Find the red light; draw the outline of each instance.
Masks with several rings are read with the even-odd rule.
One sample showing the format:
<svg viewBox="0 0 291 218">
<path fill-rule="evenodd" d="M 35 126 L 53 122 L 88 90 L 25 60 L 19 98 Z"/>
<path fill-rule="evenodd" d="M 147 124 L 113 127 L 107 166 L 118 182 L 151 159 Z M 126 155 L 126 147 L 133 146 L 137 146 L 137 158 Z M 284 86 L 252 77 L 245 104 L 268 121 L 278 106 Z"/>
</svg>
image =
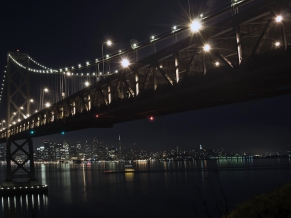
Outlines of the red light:
<svg viewBox="0 0 291 218">
<path fill-rule="evenodd" d="M 152 115 L 150 118 L 150 120 L 153 120 L 154 119 Z"/>
<path fill-rule="evenodd" d="M 100 117 L 98 116 L 100 115 L 96 115 L 96 118 Z"/>
<path fill-rule="evenodd" d="M 16 51 L 19 52 L 19 50 Z"/>
</svg>

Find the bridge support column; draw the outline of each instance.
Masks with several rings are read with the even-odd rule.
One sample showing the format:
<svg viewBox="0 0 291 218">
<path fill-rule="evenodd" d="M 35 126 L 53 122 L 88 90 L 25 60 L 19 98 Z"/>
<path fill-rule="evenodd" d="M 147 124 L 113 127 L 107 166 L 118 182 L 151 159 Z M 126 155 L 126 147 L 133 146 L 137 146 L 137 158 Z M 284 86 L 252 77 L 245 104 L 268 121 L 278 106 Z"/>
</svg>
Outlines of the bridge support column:
<svg viewBox="0 0 291 218">
<path fill-rule="evenodd" d="M 11 150 L 11 140 L 8 140 L 7 144 L 6 153 L 7 151 L 6 156 L 6 160 L 7 164 L 6 171 L 6 179 L 4 183 L 12 183 L 11 172 L 11 157 L 12 159 Z"/>
<path fill-rule="evenodd" d="M 179 77 L 180 79 L 179 74 L 179 69 L 178 64 L 179 66 L 178 59 L 178 54 L 175 54 L 174 58 L 175 56 L 175 65 L 176 79 L 176 83 L 180 82 L 179 81 Z"/>
<path fill-rule="evenodd" d="M 135 84 L 136 86 L 135 95 L 136 97 L 139 93 L 139 79 L 138 70 L 136 70 L 135 73 Z"/>
<path fill-rule="evenodd" d="M 282 35 L 283 41 L 284 50 L 287 50 L 288 45 L 287 38 L 286 30 L 285 26 L 284 21 L 282 21 L 281 28 Z"/>
<path fill-rule="evenodd" d="M 157 72 L 156 67 L 153 67 L 153 76 L 154 90 L 156 90 L 157 86 Z"/>
<path fill-rule="evenodd" d="M 37 185 L 39 184 L 35 177 L 35 172 L 33 156 L 33 143 L 31 138 L 26 139 L 22 144 L 17 144 L 17 142 L 10 137 L 7 142 L 7 150 L 6 159 L 7 163 L 6 174 L 6 179 L 3 184 L 3 186 L 13 186 L 18 183 L 24 183 L 30 185 Z M 22 160 L 19 160 L 14 157 L 14 155 L 19 154 L 20 151 L 23 155 L 21 156 L 26 156 L 26 159 Z M 12 170 L 11 163 L 14 162 L 16 166 L 16 168 Z M 19 182 L 15 181 L 18 179 L 27 179 L 27 181 L 23 182 L 24 181 Z M 16 148 L 13 152 L 11 149 L 13 143 L 16 147 Z M 28 151 L 23 147 L 27 145 L 28 145 Z M 26 164 L 29 164 L 29 170 L 27 166 L 25 167 Z"/>
<path fill-rule="evenodd" d="M 238 56 L 238 60 L 239 66 L 241 65 L 242 61 L 242 52 L 241 41 L 240 26 L 236 24 L 235 23 L 234 29 L 235 27 L 236 35 L 237 51 Z M 234 8 L 233 11 L 234 17 L 237 13 L 238 15 L 238 8 Z"/>
<path fill-rule="evenodd" d="M 204 51 L 203 56 L 203 72 L 205 76 L 207 72 L 206 61 L 206 54 Z"/>
<path fill-rule="evenodd" d="M 107 84 L 108 98 L 108 104 L 110 104 L 112 99 L 111 88 L 111 84 L 109 83 Z"/>
</svg>

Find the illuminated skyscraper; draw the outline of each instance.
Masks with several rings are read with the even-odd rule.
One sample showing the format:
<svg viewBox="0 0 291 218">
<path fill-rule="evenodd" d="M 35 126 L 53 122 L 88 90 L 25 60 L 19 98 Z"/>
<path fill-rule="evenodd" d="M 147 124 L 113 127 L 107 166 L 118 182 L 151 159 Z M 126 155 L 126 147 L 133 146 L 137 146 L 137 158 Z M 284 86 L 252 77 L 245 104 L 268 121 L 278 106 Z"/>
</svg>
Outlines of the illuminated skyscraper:
<svg viewBox="0 0 291 218">
<path fill-rule="evenodd" d="M 121 143 L 121 139 L 119 134 L 119 152 L 120 154 L 122 150 Z"/>
</svg>

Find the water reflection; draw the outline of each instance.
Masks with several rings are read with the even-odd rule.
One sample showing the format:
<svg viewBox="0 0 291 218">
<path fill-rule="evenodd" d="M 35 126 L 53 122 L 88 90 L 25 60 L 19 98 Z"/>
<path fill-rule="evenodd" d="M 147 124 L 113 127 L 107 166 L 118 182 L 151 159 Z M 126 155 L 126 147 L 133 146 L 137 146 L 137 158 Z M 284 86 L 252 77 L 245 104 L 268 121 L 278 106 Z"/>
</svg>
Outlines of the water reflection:
<svg viewBox="0 0 291 218">
<path fill-rule="evenodd" d="M 1 202 L 2 208 L 1 213 L 1 217 L 5 218 L 26 217 L 32 217 L 34 218 L 39 217 L 43 217 L 44 212 L 47 211 L 48 204 L 48 198 L 46 195 L 42 194 L 29 194 L 25 195 L 11 196 L 3 197 L 1 198 Z"/>
<path fill-rule="evenodd" d="M 197 217 L 206 217 L 203 202 L 207 202 L 208 207 L 213 209 L 213 217 L 217 217 L 217 204 L 222 212 L 223 205 L 217 203 L 225 201 L 222 193 L 226 195 L 231 208 L 242 200 L 264 191 L 269 187 L 264 187 L 266 181 L 271 184 L 284 181 L 291 177 L 290 167 L 291 163 L 289 159 L 282 159 L 279 164 L 278 159 L 268 160 L 237 158 L 232 159 L 177 161 L 135 161 L 131 163 L 136 171 L 129 173 L 124 173 L 124 163 L 116 162 L 93 162 L 89 164 L 66 164 L 46 165 L 45 176 L 42 171 L 43 167 L 39 164 L 37 170 L 39 182 L 48 181 L 50 200 L 50 211 L 60 209 L 60 217 L 113 217 L 127 214 L 126 208 L 131 208 L 132 213 L 137 213 L 146 207 L 155 212 L 161 217 L 176 215 L 180 216 L 194 212 L 193 206 L 195 203 L 195 213 L 202 215 Z M 26 213 L 33 208 L 39 213 L 48 202 L 40 196 L 30 206 L 26 203 L 34 199 L 30 197 L 7 201 L 6 208 L 11 208 L 19 203 L 21 209 Z M 107 173 L 103 172 L 110 169 L 115 171 Z M 75 211 L 76 204 L 80 213 Z M 2 208 L 6 207 L 2 199 Z M 112 205 L 118 209 L 112 211 Z M 278 167 L 282 172 L 273 167 Z M 67 210 L 62 209 L 67 206 Z"/>
</svg>

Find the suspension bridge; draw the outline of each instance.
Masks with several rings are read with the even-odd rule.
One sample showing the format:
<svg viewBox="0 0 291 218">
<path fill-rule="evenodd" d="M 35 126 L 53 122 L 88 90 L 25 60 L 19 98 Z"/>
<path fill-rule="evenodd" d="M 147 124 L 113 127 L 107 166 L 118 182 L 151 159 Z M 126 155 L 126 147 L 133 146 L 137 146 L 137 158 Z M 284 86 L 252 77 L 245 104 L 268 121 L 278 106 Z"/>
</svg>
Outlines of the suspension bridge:
<svg viewBox="0 0 291 218">
<path fill-rule="evenodd" d="M 255 4 L 250 0 L 234 1 L 227 7 L 207 15 L 201 14 L 188 25 L 173 26 L 169 32 L 153 36 L 141 43 L 133 40 L 130 48 L 103 55 L 103 46 L 109 46 L 111 42 L 105 42 L 102 46 L 102 58 L 73 66 L 54 69 L 45 66 L 37 62 L 32 56 L 18 52 L 7 52 L 7 66 L 2 85 L 1 99 L 7 101 L 7 117 L 3 118 L 0 135 L 0 143 L 7 143 L 7 172 L 6 185 L 15 180 L 17 171 L 22 170 L 30 181 L 35 181 L 33 162 L 33 150 L 31 138 L 87 128 L 108 128 L 117 123 L 146 118 L 151 119 L 156 116 L 246 101 L 291 93 L 291 47 L 289 43 L 291 38 L 291 3 L 283 0 L 279 1 L 267 0 Z M 20 164 L 14 157 L 18 151 L 24 152 L 27 156 L 26 160 Z M 24 164 L 30 160 L 30 170 L 25 169 Z M 17 144 L 16 140 L 26 140 L 21 145 Z M 11 162 L 15 163 L 17 167 L 12 171 Z M 16 145 L 16 151 L 11 150 L 11 144 Z M 22 149 L 28 143 L 29 151 Z M 2 95 L 6 92 L 6 100 Z"/>
</svg>

